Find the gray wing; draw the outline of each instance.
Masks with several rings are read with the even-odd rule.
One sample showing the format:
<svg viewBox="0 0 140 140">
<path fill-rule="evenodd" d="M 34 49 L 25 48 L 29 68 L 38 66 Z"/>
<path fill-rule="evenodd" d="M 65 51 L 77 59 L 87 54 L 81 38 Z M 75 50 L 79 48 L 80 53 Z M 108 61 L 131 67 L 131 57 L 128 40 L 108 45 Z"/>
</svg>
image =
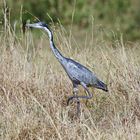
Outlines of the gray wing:
<svg viewBox="0 0 140 140">
<path fill-rule="evenodd" d="M 68 59 L 67 57 L 67 62 L 64 67 L 64 68 L 66 71 L 71 80 L 74 82 L 80 83 L 81 82 L 85 83 L 87 86 L 93 85 L 97 83 L 98 79 L 95 74 L 88 69 L 84 66 L 77 62 L 71 59 Z"/>
<path fill-rule="evenodd" d="M 102 82 L 102 81 L 98 79 L 96 75 L 87 68 L 79 63 L 71 59 L 67 58 L 64 59 L 66 60 L 62 63 L 61 63 L 69 77 L 72 81 L 73 83 L 77 84 L 81 84 L 82 81 L 85 85 L 86 83 L 86 86 L 91 86 L 95 87 L 99 89 L 101 89 L 105 91 L 108 91 L 107 86 L 107 85 Z"/>
</svg>

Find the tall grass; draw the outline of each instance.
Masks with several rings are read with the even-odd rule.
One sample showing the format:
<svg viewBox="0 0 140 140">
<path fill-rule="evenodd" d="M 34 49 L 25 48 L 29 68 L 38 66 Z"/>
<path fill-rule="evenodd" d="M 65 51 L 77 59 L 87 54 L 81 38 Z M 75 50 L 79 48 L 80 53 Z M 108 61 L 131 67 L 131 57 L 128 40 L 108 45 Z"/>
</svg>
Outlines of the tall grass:
<svg viewBox="0 0 140 140">
<path fill-rule="evenodd" d="M 49 47 L 47 35 L 43 34 L 38 39 L 34 36 L 34 32 L 27 31 L 25 35 L 16 36 L 15 31 L 7 24 L 4 32 L 1 32 L 0 37 L 0 119 L 0 139 L 7 140 L 22 140 L 24 139 L 31 140 L 64 139 L 65 140 L 69 139 L 102 140 L 106 139 L 107 140 L 133 140 L 140 139 L 140 77 L 139 73 L 140 59 L 139 53 L 140 49 L 137 44 L 130 44 L 126 49 L 122 39 L 115 41 L 113 46 L 104 40 L 100 40 L 87 35 L 85 39 L 82 37 L 80 42 L 75 36 L 69 38 L 65 30 L 61 26 L 57 29 L 53 28 L 54 32 L 56 46 L 60 49 L 62 53 L 80 62 L 91 69 L 93 71 L 104 81 L 108 84 L 109 91 L 108 93 L 95 89 L 91 89 L 94 95 L 93 99 L 92 99 L 87 102 L 81 99 L 81 114 L 80 118 L 76 118 L 75 112 L 76 104 L 74 101 L 70 106 L 66 106 L 67 97 L 72 94 L 72 84 L 61 66 L 54 57 Z M 78 94 L 85 94 L 81 87 Z M 81 44 L 82 40 L 85 42 Z"/>
<path fill-rule="evenodd" d="M 127 40 L 131 40 L 135 41 L 140 39 L 140 23 L 139 25 L 140 17 L 140 7 L 139 9 L 140 1 L 138 0 L 129 0 L 125 1 L 119 0 L 111 1 L 113 0 L 92 0 L 94 1 L 88 0 L 58 0 L 60 1 L 52 0 L 40 0 L 36 1 L 32 0 L 26 2 L 23 0 L 18 0 L 15 4 L 15 0 L 1 0 L 0 3 L 0 22 L 3 22 L 3 14 L 1 9 L 5 8 L 6 5 L 6 11 L 5 11 L 7 15 L 11 14 L 11 18 L 10 19 L 13 24 L 17 21 L 22 19 L 22 23 L 25 24 L 27 20 L 34 20 L 34 15 L 41 20 L 51 22 L 52 20 L 56 23 L 60 20 L 63 24 L 67 25 L 71 25 L 71 23 L 72 23 L 78 27 L 81 27 L 81 29 L 86 28 L 84 29 L 90 28 L 90 24 L 92 20 L 92 16 L 94 19 L 94 24 L 100 25 L 100 27 L 102 27 L 106 30 L 112 31 L 116 32 L 116 36 L 119 37 L 119 34 L 122 33 L 124 34 L 124 39 Z M 19 17 L 19 13 L 21 13 L 22 17 Z"/>
</svg>

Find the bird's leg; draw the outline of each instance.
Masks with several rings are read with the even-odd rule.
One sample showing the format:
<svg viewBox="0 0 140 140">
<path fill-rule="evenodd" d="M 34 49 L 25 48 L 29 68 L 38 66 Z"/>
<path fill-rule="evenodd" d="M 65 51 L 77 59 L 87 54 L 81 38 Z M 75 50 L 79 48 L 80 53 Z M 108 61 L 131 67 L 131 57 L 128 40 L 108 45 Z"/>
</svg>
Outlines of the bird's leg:
<svg viewBox="0 0 140 140">
<path fill-rule="evenodd" d="M 81 84 L 86 91 L 87 95 L 88 98 L 86 98 L 86 107 L 87 105 L 88 100 L 89 98 L 90 100 L 93 96 L 92 92 L 91 94 L 87 87 L 84 83 L 81 83 Z"/>
<path fill-rule="evenodd" d="M 69 102 L 75 98 L 77 98 L 77 92 L 78 90 L 77 85 L 73 84 L 73 96 L 70 96 L 67 101 L 67 105 L 69 105 Z"/>
<path fill-rule="evenodd" d="M 80 101 L 77 94 L 78 94 L 77 90 L 78 92 L 78 88 L 76 87 L 74 87 L 73 90 L 74 98 L 78 99 L 77 100 L 77 116 L 79 116 L 80 112 Z"/>
<path fill-rule="evenodd" d="M 85 84 L 81 82 L 82 87 L 84 88 L 87 94 L 87 96 L 81 96 L 81 98 L 90 99 L 94 96 L 93 95 L 89 90 L 86 85 L 87 84 Z"/>
<path fill-rule="evenodd" d="M 78 89 L 77 86 L 74 86 L 73 89 L 73 93 L 74 95 L 68 98 L 67 105 L 69 105 L 69 102 L 75 98 L 77 99 L 77 115 L 81 114 L 80 113 L 80 102 L 79 98 L 87 99 L 91 99 L 93 97 L 92 92 L 91 94 L 86 85 L 87 84 L 81 83 L 81 84 L 82 86 L 85 90 L 87 94 L 87 96 L 78 96 L 77 93 Z"/>
<path fill-rule="evenodd" d="M 77 98 L 90 99 L 93 97 L 92 92 L 91 94 L 89 90 L 86 85 L 86 83 L 85 85 L 82 81 L 81 84 L 83 88 L 84 88 L 87 94 L 87 96 L 74 96 L 70 98 L 74 99 L 72 98 Z"/>
<path fill-rule="evenodd" d="M 73 84 L 73 96 L 69 97 L 67 103 L 68 106 L 69 104 L 69 102 L 75 98 L 77 99 L 77 115 L 81 114 L 80 113 L 80 103 L 79 96 L 76 94 L 78 94 L 78 90 L 77 85 Z"/>
<path fill-rule="evenodd" d="M 82 87 L 84 88 L 87 94 L 87 96 L 77 96 L 77 93 L 75 97 L 75 93 L 74 96 L 69 97 L 67 103 L 68 106 L 71 99 L 72 101 L 73 99 L 76 98 L 80 99 L 79 98 L 87 99 L 91 99 L 93 97 L 92 92 L 91 94 L 86 85 L 87 84 L 85 84 L 81 82 Z M 76 88 L 75 86 L 74 89 Z"/>
</svg>

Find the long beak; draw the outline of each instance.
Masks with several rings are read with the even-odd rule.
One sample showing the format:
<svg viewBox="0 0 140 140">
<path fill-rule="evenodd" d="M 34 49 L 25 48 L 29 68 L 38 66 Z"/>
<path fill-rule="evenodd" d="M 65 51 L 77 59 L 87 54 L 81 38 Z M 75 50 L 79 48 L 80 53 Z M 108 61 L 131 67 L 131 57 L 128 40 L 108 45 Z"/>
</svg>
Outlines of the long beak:
<svg viewBox="0 0 140 140">
<path fill-rule="evenodd" d="M 26 24 L 26 27 L 31 27 L 38 28 L 40 26 L 36 23 L 32 24 Z"/>
</svg>

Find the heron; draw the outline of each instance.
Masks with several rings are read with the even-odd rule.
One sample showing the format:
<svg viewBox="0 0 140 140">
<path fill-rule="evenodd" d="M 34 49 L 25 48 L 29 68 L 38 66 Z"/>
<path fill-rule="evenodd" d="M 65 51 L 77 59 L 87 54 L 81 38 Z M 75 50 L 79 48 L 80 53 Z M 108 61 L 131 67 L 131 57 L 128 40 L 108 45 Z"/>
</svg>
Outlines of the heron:
<svg viewBox="0 0 140 140">
<path fill-rule="evenodd" d="M 107 85 L 98 78 L 94 72 L 93 72 L 83 65 L 70 58 L 68 58 L 61 54 L 61 53 L 57 47 L 55 45 L 52 31 L 51 30 L 48 25 L 44 22 L 38 22 L 36 23 L 30 24 L 26 24 L 27 27 L 36 28 L 42 29 L 47 32 L 49 39 L 50 47 L 53 53 L 64 69 L 68 76 L 72 82 L 73 88 L 73 95 L 69 97 L 68 96 L 67 105 L 69 105 L 70 100 L 76 99 L 77 103 L 77 114 L 81 113 L 80 112 L 80 99 L 90 99 L 94 96 L 93 95 L 89 90 L 88 87 L 92 87 L 95 88 L 100 89 L 106 92 L 108 91 Z M 78 86 L 81 85 L 84 89 L 86 93 L 86 95 L 82 96 L 78 96 Z"/>
</svg>

